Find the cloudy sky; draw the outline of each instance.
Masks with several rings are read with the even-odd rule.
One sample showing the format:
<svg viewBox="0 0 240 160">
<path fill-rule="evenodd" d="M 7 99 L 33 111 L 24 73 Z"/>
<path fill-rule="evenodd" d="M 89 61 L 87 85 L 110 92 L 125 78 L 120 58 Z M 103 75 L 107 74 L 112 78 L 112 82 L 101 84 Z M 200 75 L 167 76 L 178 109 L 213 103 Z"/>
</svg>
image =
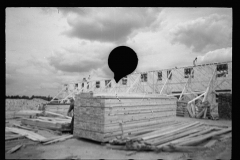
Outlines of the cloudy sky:
<svg viewBox="0 0 240 160">
<path fill-rule="evenodd" d="M 161 69 L 178 66 L 187 66 L 192 65 L 193 60 L 198 57 L 197 63 L 232 61 L 232 8 L 73 8 L 6 8 L 6 18 L 5 27 L 6 41 L 6 95 L 38 95 L 55 96 L 64 82 L 80 81 L 89 75 L 94 79 L 101 78 L 113 78 L 113 73 L 109 68 L 107 63 L 108 55 L 115 47 L 123 45 L 131 47 L 138 55 L 139 62 L 136 71 L 147 71 Z"/>
</svg>

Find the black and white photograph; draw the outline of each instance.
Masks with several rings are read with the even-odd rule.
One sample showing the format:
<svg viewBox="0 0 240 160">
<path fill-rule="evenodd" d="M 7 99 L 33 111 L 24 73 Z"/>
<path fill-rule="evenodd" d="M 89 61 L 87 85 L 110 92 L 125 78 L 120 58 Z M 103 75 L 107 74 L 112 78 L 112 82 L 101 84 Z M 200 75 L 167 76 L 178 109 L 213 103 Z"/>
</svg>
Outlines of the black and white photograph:
<svg viewBox="0 0 240 160">
<path fill-rule="evenodd" d="M 169 159 L 174 160 L 197 159 L 232 159 L 232 39 L 233 9 L 229 7 L 6 7 L 5 12 L 5 68 L 5 159 Z"/>
</svg>

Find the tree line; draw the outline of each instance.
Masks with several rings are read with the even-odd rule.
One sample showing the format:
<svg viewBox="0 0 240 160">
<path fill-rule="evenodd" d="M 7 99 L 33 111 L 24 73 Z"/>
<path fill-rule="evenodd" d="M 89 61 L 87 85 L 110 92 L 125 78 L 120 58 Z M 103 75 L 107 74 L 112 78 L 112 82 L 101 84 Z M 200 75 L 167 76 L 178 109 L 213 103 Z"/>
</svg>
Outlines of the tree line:
<svg viewBox="0 0 240 160">
<path fill-rule="evenodd" d="M 34 98 L 37 98 L 42 99 L 48 101 L 52 100 L 53 97 L 49 96 L 37 96 L 33 95 L 30 97 L 23 95 L 24 96 L 14 95 L 10 96 L 6 95 L 5 98 L 8 99 L 26 99 L 30 100 Z"/>
</svg>

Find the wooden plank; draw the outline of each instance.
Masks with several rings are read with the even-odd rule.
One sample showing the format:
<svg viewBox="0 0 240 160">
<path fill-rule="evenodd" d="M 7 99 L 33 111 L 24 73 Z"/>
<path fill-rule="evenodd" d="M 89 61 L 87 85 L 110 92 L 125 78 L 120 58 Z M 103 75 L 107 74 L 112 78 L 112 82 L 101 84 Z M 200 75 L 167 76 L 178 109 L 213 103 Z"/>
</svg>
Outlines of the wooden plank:
<svg viewBox="0 0 240 160">
<path fill-rule="evenodd" d="M 157 113 L 139 114 L 131 114 L 112 116 L 106 116 L 90 115 L 75 113 L 74 111 L 74 116 L 76 117 L 76 121 L 84 121 L 100 123 L 104 124 L 117 122 L 122 121 L 122 122 L 127 121 L 131 121 L 136 120 L 134 121 L 140 120 L 160 117 L 175 116 L 176 113 L 171 111 L 170 112 L 162 113 Z"/>
<path fill-rule="evenodd" d="M 191 123 L 189 122 L 184 122 L 186 123 L 182 123 L 176 126 L 177 125 L 171 125 L 164 127 L 156 129 L 155 131 L 148 134 L 143 135 L 135 137 L 133 138 L 135 139 L 140 139 L 144 136 L 150 136 L 155 135 L 159 133 L 164 133 L 170 131 L 172 131 L 174 129 L 180 128 L 189 124 Z"/>
<path fill-rule="evenodd" d="M 213 139 L 211 140 L 207 143 L 203 146 L 205 147 L 210 148 L 213 146 L 214 146 L 214 144 L 219 140 Z"/>
<path fill-rule="evenodd" d="M 205 140 L 214 136 L 220 135 L 226 133 L 231 132 L 232 128 L 227 128 L 229 129 L 223 129 L 219 131 L 214 132 L 200 137 L 198 138 L 193 138 L 185 142 L 180 143 L 179 145 L 183 145 L 184 146 L 189 145 L 187 146 L 196 145 L 203 142 Z"/>
<path fill-rule="evenodd" d="M 179 138 L 185 137 L 186 136 L 200 131 L 202 129 L 200 128 L 195 128 L 197 129 L 192 129 L 185 131 L 181 133 L 177 132 L 175 132 L 175 134 L 168 135 L 160 138 L 159 139 L 155 139 L 152 141 L 148 143 L 150 143 L 154 145 L 158 145 L 157 146 L 165 143 L 168 142 L 175 140 Z"/>
<path fill-rule="evenodd" d="M 22 119 L 21 122 L 23 124 L 34 126 L 40 127 L 43 128 L 58 130 L 65 129 L 69 127 L 70 123 L 71 122 L 56 122 L 48 121 L 37 119 Z"/>
<path fill-rule="evenodd" d="M 115 107 L 110 109 L 101 107 L 95 108 L 97 107 L 79 107 L 77 110 L 77 112 L 80 112 L 86 114 L 104 115 L 120 113 L 145 113 L 159 111 L 159 112 L 172 111 L 176 111 L 176 107 L 171 105 L 172 106 L 163 106 L 165 107 L 160 106 L 148 107 L 150 106 L 136 107 L 121 107 L 115 108 Z"/>
<path fill-rule="evenodd" d="M 69 139 L 73 137 L 73 135 L 70 135 L 66 136 L 62 136 L 59 138 L 52 140 L 51 140 L 47 142 L 43 143 L 44 145 L 51 144 L 57 142 L 63 141 Z"/>
<path fill-rule="evenodd" d="M 171 142 L 169 143 L 172 145 L 178 145 L 182 142 L 188 141 L 189 140 L 193 137 L 194 137 L 205 134 L 206 133 L 210 132 L 214 130 L 214 128 L 208 128 L 206 129 L 207 128 L 204 129 L 200 132 L 194 133 L 196 134 L 192 134 L 188 136 L 181 138 L 178 139 Z"/>
<path fill-rule="evenodd" d="M 24 138 L 26 136 L 24 135 L 16 135 L 18 136 L 10 137 L 5 137 L 5 141 L 10 140 L 19 139 L 20 138 Z"/>
<path fill-rule="evenodd" d="M 60 121 L 67 122 L 71 122 L 71 119 L 55 118 L 57 117 L 54 118 L 50 117 L 44 117 L 40 116 L 36 118 L 38 119 L 47 120 L 47 121 L 51 121 L 62 122 Z"/>
<path fill-rule="evenodd" d="M 9 127 L 6 127 L 6 130 L 13 132 L 18 134 L 23 135 L 30 139 L 34 141 L 38 141 L 43 140 L 46 138 L 42 136 L 33 132 L 21 129 Z"/>
<path fill-rule="evenodd" d="M 149 135 L 151 136 L 142 137 L 142 140 L 145 140 L 158 137 L 168 134 L 181 130 L 185 129 L 189 127 L 193 127 L 191 126 L 202 124 L 199 122 L 196 122 L 189 124 L 177 129 L 166 132 L 164 132 L 159 134 Z"/>
<path fill-rule="evenodd" d="M 13 123 L 12 122 L 13 126 L 24 129 L 36 132 L 38 131 L 32 128 L 25 127 L 18 124 Z"/>
<path fill-rule="evenodd" d="M 63 114 L 52 113 L 54 112 L 45 111 L 45 114 L 53 115 L 56 116 L 68 119 L 71 119 L 71 117 L 62 115 Z"/>
<path fill-rule="evenodd" d="M 23 145 L 21 144 L 19 145 L 17 145 L 8 151 L 7 153 L 11 154 L 12 153 L 20 149 Z"/>
<path fill-rule="evenodd" d="M 140 121 L 150 121 L 148 120 L 152 121 L 149 119 L 158 119 L 170 117 L 174 117 L 175 115 L 175 113 L 168 113 L 170 114 L 166 114 L 151 116 L 151 115 L 145 118 L 144 116 L 138 118 L 137 116 L 125 118 L 123 119 L 116 117 L 109 120 L 110 119 L 104 119 L 104 117 L 100 117 L 94 116 L 96 117 L 92 116 L 93 117 L 89 116 L 80 114 L 75 114 L 75 118 L 74 120 L 77 124 L 78 122 L 81 123 L 82 121 L 86 121 L 92 123 L 104 124 L 108 125 L 107 124 L 123 122 Z"/>
<path fill-rule="evenodd" d="M 170 123 L 166 122 L 168 123 L 162 123 L 148 126 L 139 128 L 140 129 L 136 128 L 132 131 L 130 133 L 128 130 L 128 134 L 131 136 L 134 134 L 138 134 L 136 133 L 141 132 L 145 130 L 152 129 L 156 130 L 165 127 L 163 128 L 170 126 L 170 125 L 173 126 L 177 126 L 183 124 L 180 122 L 170 121 Z"/>
<path fill-rule="evenodd" d="M 156 126 L 157 129 L 157 126 L 155 125 L 167 125 L 165 124 L 170 121 L 163 121 L 163 122 L 160 123 L 159 121 L 159 123 L 149 124 L 138 126 L 133 127 L 129 129 L 125 129 L 124 132 L 126 133 L 130 133 L 132 131 L 136 131 L 143 130 L 147 127 L 151 127 L 151 126 L 155 127 Z M 117 130 L 113 132 L 105 133 L 105 137 L 110 136 L 115 136 L 120 134 L 121 133 L 120 130 Z"/>
</svg>

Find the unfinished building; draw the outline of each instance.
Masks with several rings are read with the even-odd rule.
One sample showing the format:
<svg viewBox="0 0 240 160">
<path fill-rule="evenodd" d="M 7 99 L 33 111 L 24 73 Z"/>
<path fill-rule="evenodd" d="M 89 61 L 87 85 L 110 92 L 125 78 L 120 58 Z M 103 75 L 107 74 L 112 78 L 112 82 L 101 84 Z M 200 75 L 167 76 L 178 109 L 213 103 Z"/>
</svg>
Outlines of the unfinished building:
<svg viewBox="0 0 240 160">
<path fill-rule="evenodd" d="M 201 99 L 203 103 L 208 100 L 209 106 L 206 110 L 201 111 L 204 116 L 210 115 L 214 117 L 218 116 L 218 105 L 217 100 L 219 92 L 220 93 L 232 92 L 232 62 L 226 62 L 222 63 L 218 63 L 204 64 L 200 65 L 159 70 L 137 73 L 133 73 L 121 79 L 117 84 L 114 79 L 105 79 L 93 81 L 88 79 L 80 82 L 65 84 L 62 90 L 55 98 L 59 98 L 59 102 L 63 102 L 71 97 L 75 99 L 75 104 L 74 113 L 75 117 L 74 126 L 74 135 L 103 142 L 108 140 L 114 136 L 126 134 L 130 132 L 140 132 L 150 126 L 156 127 L 172 120 L 168 119 L 172 116 L 176 116 L 177 110 L 178 102 L 184 102 L 186 106 L 194 103 L 197 99 Z M 194 114 L 198 112 L 193 109 Z M 189 113 L 192 115 L 188 108 Z"/>
</svg>

